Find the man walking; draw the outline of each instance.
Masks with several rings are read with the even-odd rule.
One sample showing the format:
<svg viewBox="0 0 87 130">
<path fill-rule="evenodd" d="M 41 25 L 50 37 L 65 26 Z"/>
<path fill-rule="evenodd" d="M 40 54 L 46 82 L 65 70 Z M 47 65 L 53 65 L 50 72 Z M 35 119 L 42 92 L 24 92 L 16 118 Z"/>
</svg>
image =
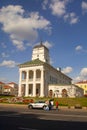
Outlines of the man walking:
<svg viewBox="0 0 87 130">
<path fill-rule="evenodd" d="M 59 104 L 57 100 L 56 102 L 56 110 L 58 110 L 58 109 Z"/>
</svg>

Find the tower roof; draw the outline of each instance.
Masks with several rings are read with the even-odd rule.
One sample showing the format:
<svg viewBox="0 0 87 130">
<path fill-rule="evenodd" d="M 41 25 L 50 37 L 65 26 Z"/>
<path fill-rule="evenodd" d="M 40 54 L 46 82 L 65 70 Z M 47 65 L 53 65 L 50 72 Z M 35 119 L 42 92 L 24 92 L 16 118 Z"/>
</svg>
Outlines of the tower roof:
<svg viewBox="0 0 87 130">
<path fill-rule="evenodd" d="M 41 43 L 38 45 L 34 46 L 34 48 L 38 48 L 43 47 L 47 49 L 48 51 L 48 48 L 44 45 L 42 44 L 42 40 Z"/>
</svg>

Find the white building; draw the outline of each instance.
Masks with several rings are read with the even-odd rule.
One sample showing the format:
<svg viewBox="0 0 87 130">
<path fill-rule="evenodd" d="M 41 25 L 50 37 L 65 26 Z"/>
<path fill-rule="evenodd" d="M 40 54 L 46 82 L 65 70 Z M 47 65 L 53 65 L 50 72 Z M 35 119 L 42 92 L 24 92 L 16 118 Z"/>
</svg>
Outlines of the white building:
<svg viewBox="0 0 87 130">
<path fill-rule="evenodd" d="M 19 65 L 19 87 L 18 96 L 33 96 L 33 97 L 37 96 L 42 97 L 46 96 L 47 97 L 49 93 L 48 94 L 49 88 L 49 84 L 60 84 L 65 85 L 63 84 L 70 85 L 72 80 L 72 79 L 66 75 L 61 72 L 59 68 L 59 70 L 54 68 L 54 67 L 50 65 L 50 61 L 49 52 L 48 48 L 41 43 L 41 44 L 34 47 L 32 53 L 32 60 Z"/>
<path fill-rule="evenodd" d="M 49 88 L 49 96 L 52 97 L 72 97 L 70 98 L 79 97 L 83 97 L 83 92 L 84 92 L 82 88 L 80 88 L 77 86 L 72 84 L 70 85 L 60 85 L 56 84 L 52 85 L 50 83 Z"/>
</svg>

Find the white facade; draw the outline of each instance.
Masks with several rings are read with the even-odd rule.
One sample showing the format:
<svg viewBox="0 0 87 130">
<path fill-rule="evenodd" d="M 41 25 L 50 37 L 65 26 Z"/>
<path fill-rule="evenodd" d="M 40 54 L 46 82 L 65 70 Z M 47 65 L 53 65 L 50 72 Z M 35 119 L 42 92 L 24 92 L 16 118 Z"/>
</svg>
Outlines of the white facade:
<svg viewBox="0 0 87 130">
<path fill-rule="evenodd" d="M 49 85 L 49 96 L 54 97 L 72 97 L 70 98 L 79 97 L 83 97 L 83 93 L 85 93 L 82 91 L 84 90 L 75 85 L 57 85 L 53 84 L 55 85 Z"/>
<path fill-rule="evenodd" d="M 19 96 L 31 96 L 36 97 L 34 96 L 39 96 L 43 97 L 44 95 L 44 89 L 43 88 L 44 84 L 43 80 L 44 82 L 43 77 L 44 79 L 44 73 L 43 66 L 35 66 L 37 67 L 32 67 L 20 68 L 19 73 L 20 71 L 20 75 L 19 86 L 22 86 L 20 87 L 19 88 Z"/>
<path fill-rule="evenodd" d="M 49 64 L 47 63 L 51 62 L 49 60 L 49 50 L 43 45 L 41 44 L 39 45 L 35 47 L 34 47 L 32 55 L 32 61 L 26 62 L 22 64 L 19 65 L 19 87 L 18 96 L 27 96 L 25 97 L 30 96 L 34 97 L 37 96 L 42 97 L 46 96 L 47 98 L 48 94 L 48 88 L 49 84 L 67 84 L 67 85 L 71 84 L 71 80 L 72 80 L 71 78 L 65 75 L 59 70 L 56 69 Z M 39 50 L 41 51 L 36 51 Z M 37 57 L 38 55 L 38 59 Z"/>
</svg>

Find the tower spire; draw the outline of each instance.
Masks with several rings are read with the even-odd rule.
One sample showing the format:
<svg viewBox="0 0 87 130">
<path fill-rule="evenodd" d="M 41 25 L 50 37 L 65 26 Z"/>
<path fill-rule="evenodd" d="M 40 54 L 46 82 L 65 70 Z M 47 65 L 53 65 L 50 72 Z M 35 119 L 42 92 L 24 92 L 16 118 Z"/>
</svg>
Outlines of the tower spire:
<svg viewBox="0 0 87 130">
<path fill-rule="evenodd" d="M 42 41 L 41 39 L 40 45 L 42 45 Z"/>
</svg>

